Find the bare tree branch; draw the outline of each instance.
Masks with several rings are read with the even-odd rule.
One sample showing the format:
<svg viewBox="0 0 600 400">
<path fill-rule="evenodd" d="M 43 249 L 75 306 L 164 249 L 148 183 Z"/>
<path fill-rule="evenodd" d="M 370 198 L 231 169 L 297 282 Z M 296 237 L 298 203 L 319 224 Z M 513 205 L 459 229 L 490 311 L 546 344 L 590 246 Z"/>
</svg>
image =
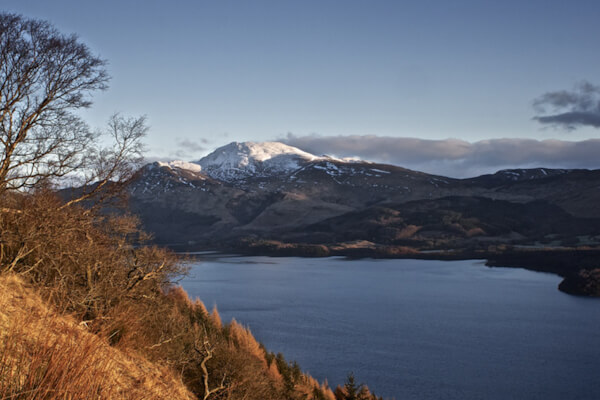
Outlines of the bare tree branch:
<svg viewBox="0 0 600 400">
<path fill-rule="evenodd" d="M 26 18 L 16 14 L 0 13 L 0 194 L 10 190 L 29 189 L 64 182 L 77 182 L 81 188 L 75 197 L 70 200 L 65 207 L 89 199 L 102 193 L 106 195 L 122 188 L 124 183 L 130 179 L 141 159 L 142 147 L 140 143 L 147 130 L 145 117 L 127 118 L 117 115 L 110 117 L 107 132 L 114 144 L 101 147 L 101 134 L 93 132 L 75 113 L 78 109 L 90 107 L 90 93 L 106 89 L 109 78 L 105 68 L 106 61 L 92 54 L 88 47 L 74 35 L 65 35 L 59 32 L 48 22 Z"/>
<path fill-rule="evenodd" d="M 74 196 L 62 206 L 66 207 L 89 199 L 95 196 L 99 196 L 101 200 L 108 197 L 112 197 L 115 193 L 120 192 L 130 181 L 134 174 L 141 165 L 143 158 L 143 146 L 140 140 L 147 134 L 146 116 L 135 118 L 131 117 L 127 118 L 115 113 L 109 120 L 106 134 L 112 137 L 113 145 L 108 148 L 98 149 L 89 156 L 89 167 L 85 176 L 81 177 L 79 191 Z"/>
<path fill-rule="evenodd" d="M 226 375 L 223 375 L 220 384 L 212 389 L 209 389 L 209 373 L 206 364 L 209 360 L 213 358 L 214 347 L 210 344 L 205 332 L 205 336 L 201 348 L 199 345 L 199 340 L 197 340 L 194 346 L 195 351 L 203 358 L 200 364 L 200 368 L 201 368 L 204 386 L 204 393 L 203 400 L 207 400 L 211 395 L 216 393 L 226 388 L 225 382 L 226 380 Z"/>
</svg>

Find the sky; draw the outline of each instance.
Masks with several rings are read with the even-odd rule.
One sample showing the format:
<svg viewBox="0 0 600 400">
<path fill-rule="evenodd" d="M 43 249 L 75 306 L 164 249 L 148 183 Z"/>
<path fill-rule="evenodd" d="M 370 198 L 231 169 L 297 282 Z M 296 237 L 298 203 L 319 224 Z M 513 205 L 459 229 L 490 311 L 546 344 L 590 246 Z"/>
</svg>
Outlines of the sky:
<svg viewBox="0 0 600 400">
<path fill-rule="evenodd" d="M 230 141 L 283 141 L 311 152 L 391 163 L 427 172 L 456 176 L 467 176 L 512 167 L 600 168 L 600 101 L 599 2 L 583 0 L 476 1 L 456 0 L 387 1 L 323 0 L 286 1 L 120 0 L 2 0 L 0 9 L 51 22 L 63 33 L 75 33 L 97 54 L 109 61 L 110 89 L 94 95 L 94 105 L 82 115 L 93 126 L 101 127 L 114 111 L 133 116 L 146 115 L 151 129 L 146 139 L 148 158 L 196 160 Z"/>
</svg>

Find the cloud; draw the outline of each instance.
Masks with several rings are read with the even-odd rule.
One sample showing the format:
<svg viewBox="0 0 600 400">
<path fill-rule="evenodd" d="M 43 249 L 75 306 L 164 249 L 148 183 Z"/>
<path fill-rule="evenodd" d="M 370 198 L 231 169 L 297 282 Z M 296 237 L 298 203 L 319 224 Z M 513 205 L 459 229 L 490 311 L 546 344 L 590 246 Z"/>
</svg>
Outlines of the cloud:
<svg viewBox="0 0 600 400">
<path fill-rule="evenodd" d="M 147 163 L 162 162 L 168 162 L 173 161 L 173 158 L 172 157 L 168 157 L 151 155 L 147 155 L 146 157 L 145 155 L 143 162 L 147 164 Z"/>
<path fill-rule="evenodd" d="M 600 139 L 592 139 L 578 142 L 558 140 L 541 140 L 513 138 L 484 140 L 470 143 L 459 139 L 429 140 L 415 138 L 375 136 L 371 135 L 361 136 L 321 136 L 317 135 L 299 136 L 289 134 L 280 141 L 317 155 L 327 154 L 339 157 L 356 157 L 370 161 L 392 164 L 407 168 L 440 175 L 456 177 L 467 177 L 496 172 L 501 169 L 542 167 L 551 168 L 586 168 L 591 169 L 600 168 Z"/>
<path fill-rule="evenodd" d="M 146 162 L 151 162 L 158 161 L 165 162 L 177 160 L 196 160 L 209 150 L 211 141 L 205 138 L 193 140 L 179 138 L 169 147 L 156 147 L 150 148 L 150 152 L 145 158 Z"/>
<path fill-rule="evenodd" d="M 202 138 L 197 140 L 182 139 L 178 139 L 176 143 L 175 142 L 176 147 L 169 152 L 169 157 L 164 157 L 170 160 L 177 159 L 183 160 L 192 158 L 193 159 L 199 158 L 199 155 L 207 151 L 207 145 L 211 143 L 208 139 Z"/>
<path fill-rule="evenodd" d="M 533 118 L 543 124 L 548 124 L 558 126 L 562 126 L 570 130 L 572 130 L 579 126 L 589 126 L 599 128 L 600 126 L 600 112 L 566 112 L 561 114 L 538 117 Z"/>
<path fill-rule="evenodd" d="M 585 81 L 575 86 L 570 92 L 565 90 L 546 93 L 534 100 L 533 106 L 538 115 L 533 118 L 543 124 L 563 128 L 568 130 L 572 130 L 582 126 L 588 126 L 596 128 L 600 128 L 600 87 Z"/>
<path fill-rule="evenodd" d="M 186 139 L 180 140 L 177 142 L 177 146 L 182 149 L 179 151 L 192 152 L 202 152 L 206 150 L 205 145 L 209 143 L 208 139 L 202 138 L 198 142 Z"/>
</svg>

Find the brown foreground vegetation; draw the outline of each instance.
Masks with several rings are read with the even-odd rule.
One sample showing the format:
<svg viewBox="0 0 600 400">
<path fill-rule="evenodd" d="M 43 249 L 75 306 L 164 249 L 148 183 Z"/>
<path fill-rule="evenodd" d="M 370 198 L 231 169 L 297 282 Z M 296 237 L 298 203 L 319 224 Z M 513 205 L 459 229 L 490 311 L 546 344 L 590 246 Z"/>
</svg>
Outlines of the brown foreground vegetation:
<svg viewBox="0 0 600 400">
<path fill-rule="evenodd" d="M 183 399 L 194 399 L 192 395 L 177 377 L 169 369 L 155 365 L 135 353 L 119 350 L 110 346 L 107 341 L 91 333 L 73 318 L 59 314 L 46 304 L 35 291 L 19 277 L 13 274 L 0 275 L 0 372 L 0 398 L 37 399 L 59 399 L 69 398 L 78 399 L 99 398 L 122 399 L 160 399 L 164 398 Z"/>
<path fill-rule="evenodd" d="M 96 56 L 74 35 L 64 35 L 47 22 L 0 11 L 0 400 L 50 399 L 225 399 L 266 400 L 301 399 L 334 400 L 334 393 L 282 357 L 267 352 L 244 327 L 234 321 L 224 326 L 216 310 L 209 314 L 201 301 L 191 301 L 183 290 L 173 284 L 173 279 L 185 272 L 182 263 L 167 250 L 147 245 L 148 237 L 139 229 L 137 219 L 118 213 L 109 216 L 97 210 L 103 204 L 106 210 L 130 182 L 142 160 L 142 138 L 148 129 L 143 118 L 111 117 L 103 135 L 92 131 L 77 112 L 91 105 L 91 93 L 107 89 L 106 61 Z M 49 190 L 67 186 L 78 186 L 61 201 Z M 361 390 L 361 398 L 374 398 L 367 390 Z M 351 391 L 336 399 L 356 398 Z"/>
<path fill-rule="evenodd" d="M 17 195 L 3 200 L 0 221 L 0 399 L 212 399 L 314 399 L 339 400 L 348 398 L 377 399 L 363 386 L 358 398 L 340 387 L 335 392 L 303 372 L 297 364 L 286 361 L 282 354 L 271 354 L 255 339 L 249 330 L 235 321 L 223 324 L 216 309 L 209 313 L 200 300 L 192 300 L 171 280 L 184 272 L 183 264 L 165 249 L 143 245 L 145 237 L 132 217 L 103 216 L 95 211 L 74 206 L 64 208 L 52 194 L 41 192 L 34 195 Z"/>
</svg>

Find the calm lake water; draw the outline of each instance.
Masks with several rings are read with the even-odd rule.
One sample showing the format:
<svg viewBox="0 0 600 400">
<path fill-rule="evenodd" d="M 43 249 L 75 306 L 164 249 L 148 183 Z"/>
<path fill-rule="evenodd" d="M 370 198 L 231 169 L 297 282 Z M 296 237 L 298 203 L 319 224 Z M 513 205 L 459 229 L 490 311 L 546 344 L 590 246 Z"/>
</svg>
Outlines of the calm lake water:
<svg viewBox="0 0 600 400">
<path fill-rule="evenodd" d="M 302 368 L 321 381 L 327 379 L 332 387 L 343 382 L 350 371 L 378 395 L 398 399 L 600 399 L 600 300 L 569 296 L 558 291 L 559 277 L 520 269 L 486 268 L 481 261 L 365 260 L 248 257 L 209 258 L 193 265 L 190 275 L 181 283 L 191 296 L 201 298 L 209 309 L 216 304 L 224 322 L 233 318 L 250 327 L 255 336 L 272 351 L 283 353 L 288 360 L 296 360 Z"/>
</svg>

